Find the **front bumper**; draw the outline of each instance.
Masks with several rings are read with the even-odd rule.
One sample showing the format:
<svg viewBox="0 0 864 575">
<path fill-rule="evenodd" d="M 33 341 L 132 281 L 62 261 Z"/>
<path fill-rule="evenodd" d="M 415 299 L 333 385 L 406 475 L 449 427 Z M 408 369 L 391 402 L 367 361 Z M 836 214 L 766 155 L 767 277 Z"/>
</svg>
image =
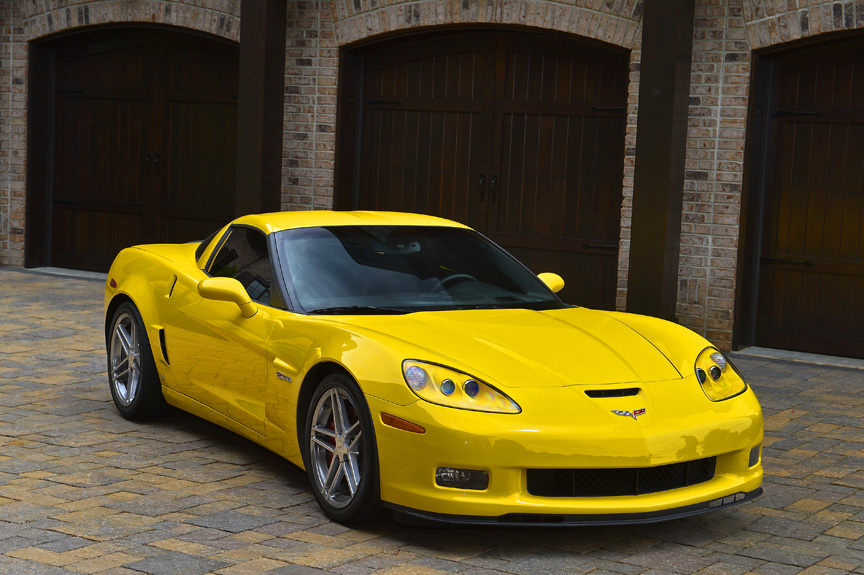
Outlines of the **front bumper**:
<svg viewBox="0 0 864 575">
<path fill-rule="evenodd" d="M 447 515 L 410 509 L 388 503 L 384 504 L 397 514 L 400 523 L 415 526 L 431 526 L 452 524 L 486 526 L 574 526 L 593 526 L 655 523 L 693 516 L 723 508 L 727 508 L 756 499 L 764 492 L 761 487 L 748 493 L 741 492 L 714 500 L 662 511 L 635 513 L 584 514 L 512 513 L 496 517 Z"/>
<path fill-rule="evenodd" d="M 407 406 L 398 406 L 376 398 L 368 398 L 373 415 L 378 446 L 382 503 L 401 513 L 426 520 L 480 524 L 513 524 L 540 523 L 578 525 L 659 521 L 696 514 L 754 498 L 760 494 L 763 474 L 759 452 L 763 436 L 762 410 L 751 390 L 724 402 L 709 402 L 693 377 L 649 386 L 634 397 L 589 399 L 580 387 L 534 390 L 514 398 L 524 411 L 517 415 L 481 413 L 443 407 L 419 401 Z M 635 495 L 593 496 L 540 496 L 528 491 L 528 469 L 642 469 L 698 460 L 715 457 L 715 469 L 712 478 L 694 485 Z M 484 491 L 437 486 L 434 473 L 439 466 L 487 471 L 490 483 Z M 412 433 L 386 425 L 380 420 L 383 412 L 425 427 L 426 434 Z M 612 410 L 632 412 L 644 408 L 645 414 L 637 418 L 615 416 Z"/>
</svg>

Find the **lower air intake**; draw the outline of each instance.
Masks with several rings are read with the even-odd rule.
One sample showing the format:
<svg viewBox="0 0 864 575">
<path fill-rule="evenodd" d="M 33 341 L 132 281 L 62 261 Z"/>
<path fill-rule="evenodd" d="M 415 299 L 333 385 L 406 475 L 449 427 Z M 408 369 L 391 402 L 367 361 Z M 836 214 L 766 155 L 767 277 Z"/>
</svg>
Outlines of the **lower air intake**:
<svg viewBox="0 0 864 575">
<path fill-rule="evenodd" d="M 714 476 L 716 464 L 716 457 L 712 457 L 693 461 L 648 468 L 573 469 L 527 469 L 527 487 L 530 494 L 543 497 L 593 497 L 638 495 L 665 491 L 698 484 L 711 480 Z"/>
</svg>

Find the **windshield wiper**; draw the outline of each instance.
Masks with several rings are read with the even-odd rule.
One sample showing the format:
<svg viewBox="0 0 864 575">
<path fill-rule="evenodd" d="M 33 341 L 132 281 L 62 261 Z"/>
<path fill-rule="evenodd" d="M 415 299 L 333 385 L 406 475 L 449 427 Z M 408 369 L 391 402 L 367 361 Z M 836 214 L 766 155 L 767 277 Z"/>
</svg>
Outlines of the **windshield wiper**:
<svg viewBox="0 0 864 575">
<path fill-rule="evenodd" d="M 361 315 L 386 314 L 405 314 L 410 313 L 404 310 L 390 308 L 371 306 L 341 306 L 322 308 L 307 311 L 308 314 L 341 315 L 350 315 L 354 314 Z"/>
</svg>

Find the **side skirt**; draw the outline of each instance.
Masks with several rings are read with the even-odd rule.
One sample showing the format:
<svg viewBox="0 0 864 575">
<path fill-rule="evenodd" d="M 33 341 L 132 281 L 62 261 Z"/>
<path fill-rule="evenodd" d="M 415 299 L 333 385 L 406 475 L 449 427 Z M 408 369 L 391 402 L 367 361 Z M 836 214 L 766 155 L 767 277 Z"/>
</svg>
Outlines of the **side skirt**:
<svg viewBox="0 0 864 575">
<path fill-rule="evenodd" d="M 305 469 L 295 441 L 273 425 L 265 426 L 268 431 L 276 431 L 272 436 L 266 436 L 232 419 L 204 404 L 175 390 L 163 385 L 162 392 L 167 403 L 181 410 L 199 417 L 235 433 L 265 448 L 279 456 L 284 458 L 301 469 Z"/>
<path fill-rule="evenodd" d="M 234 420 L 198 401 L 163 385 L 162 392 L 167 403 L 182 410 L 197 416 L 240 435 L 266 448 L 266 437 L 254 430 Z"/>
</svg>

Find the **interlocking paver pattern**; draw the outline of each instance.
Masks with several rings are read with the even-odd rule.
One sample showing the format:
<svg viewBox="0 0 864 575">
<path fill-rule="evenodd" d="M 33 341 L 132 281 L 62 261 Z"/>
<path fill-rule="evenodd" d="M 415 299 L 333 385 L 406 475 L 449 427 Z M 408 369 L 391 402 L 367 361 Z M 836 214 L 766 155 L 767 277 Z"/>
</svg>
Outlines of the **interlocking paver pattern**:
<svg viewBox="0 0 864 575">
<path fill-rule="evenodd" d="M 554 529 L 413 529 L 387 522 L 351 528 L 328 522 L 319 512 L 303 472 L 252 443 L 190 415 L 174 411 L 161 419 L 140 424 L 124 421 L 113 408 L 106 380 L 101 281 L 43 275 L 16 269 L 0 268 L 0 574 L 199 574 L 368 575 L 426 575 L 450 573 L 473 575 L 594 573 L 636 575 L 690 574 L 713 575 L 864 574 L 864 371 L 738 356 L 736 360 L 760 397 L 766 417 L 765 495 L 751 504 L 693 518 L 648 526 Z"/>
</svg>

